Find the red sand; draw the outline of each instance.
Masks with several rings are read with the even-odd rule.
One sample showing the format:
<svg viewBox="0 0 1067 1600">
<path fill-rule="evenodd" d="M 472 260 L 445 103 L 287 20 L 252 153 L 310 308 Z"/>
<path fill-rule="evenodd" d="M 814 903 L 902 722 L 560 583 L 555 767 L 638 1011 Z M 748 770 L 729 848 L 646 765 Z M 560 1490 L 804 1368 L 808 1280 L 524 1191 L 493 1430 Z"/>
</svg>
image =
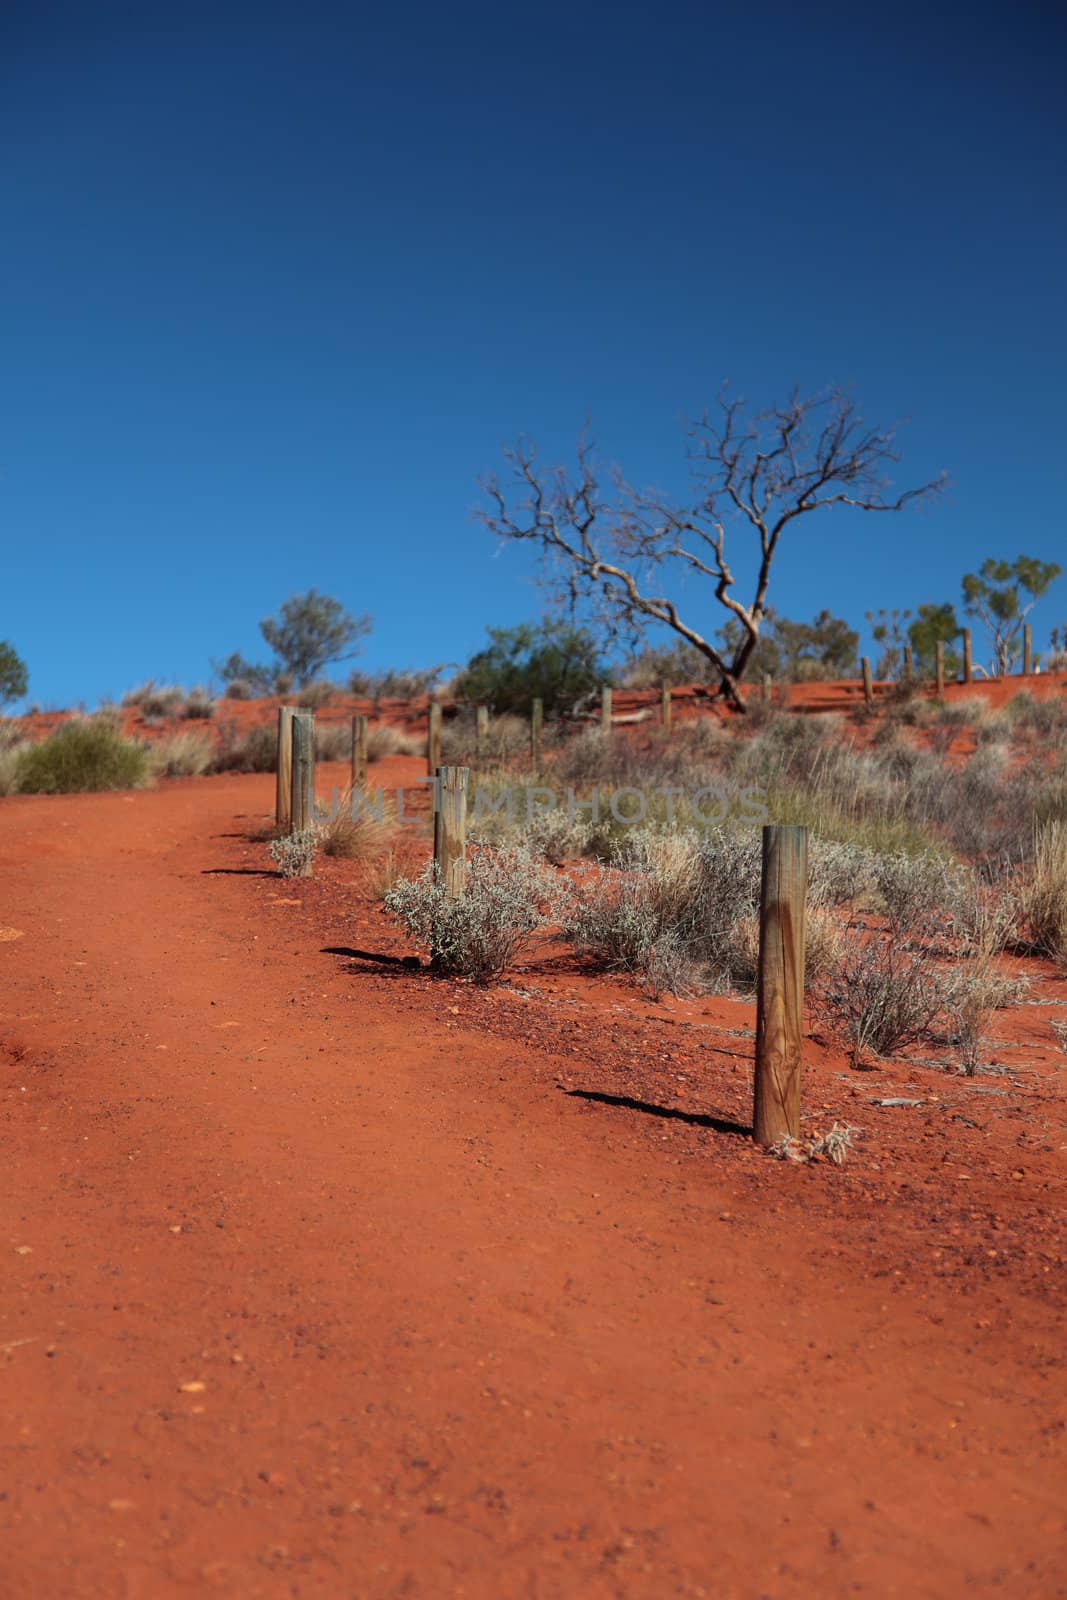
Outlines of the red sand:
<svg viewBox="0 0 1067 1600">
<path fill-rule="evenodd" d="M 815 1040 L 805 1066 L 806 1127 L 847 1120 L 863 1128 L 847 1166 L 794 1168 L 757 1153 L 748 1139 L 753 1007 L 720 1000 L 655 1005 L 545 953 L 487 992 L 324 949 L 401 953 L 408 948 L 366 890 L 366 868 L 327 860 L 312 883 L 282 883 L 247 835 L 272 806 L 272 777 L 175 781 L 136 795 L 4 799 L 0 839 L 0 1069 L 5 1177 L 0 1245 L 8 1266 L 0 1333 L 4 1450 L 0 1489 L 0 1595 L 141 1600 L 186 1596 L 549 1600 L 844 1596 L 1065 1596 L 1063 1065 L 1048 1019 L 1067 1017 L 1067 978 L 1031 961 L 1031 1003 L 1000 1021 L 1003 1075 L 970 1081 L 908 1062 L 857 1075 Z M 417 774 L 420 762 L 389 761 L 372 775 L 387 787 Z M 874 1106 L 894 1094 L 921 1099 L 920 1107 Z"/>
</svg>

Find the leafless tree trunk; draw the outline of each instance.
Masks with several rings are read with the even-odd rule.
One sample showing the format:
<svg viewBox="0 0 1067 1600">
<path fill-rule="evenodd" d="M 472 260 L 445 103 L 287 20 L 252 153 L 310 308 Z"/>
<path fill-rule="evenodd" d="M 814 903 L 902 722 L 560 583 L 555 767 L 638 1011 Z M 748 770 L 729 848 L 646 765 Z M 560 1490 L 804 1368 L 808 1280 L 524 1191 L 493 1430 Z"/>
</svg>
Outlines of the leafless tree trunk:
<svg viewBox="0 0 1067 1600">
<path fill-rule="evenodd" d="M 807 398 L 794 389 L 785 405 L 746 417 L 745 403 L 722 394 L 714 413 L 706 412 L 688 428 L 692 504 L 676 505 L 663 495 L 633 490 L 616 468 L 608 471 L 603 489 L 594 455 L 584 438 L 579 442 L 575 475 L 562 468 L 540 470 L 533 447 L 525 439 L 504 455 L 511 471 L 506 488 L 494 474 L 483 483 L 489 506 L 479 514 L 489 530 L 502 539 L 531 541 L 540 548 L 548 578 L 573 602 L 590 603 L 612 632 L 657 623 L 666 625 L 708 659 L 719 681 L 721 695 L 737 710 L 744 710 L 739 686 L 756 646 L 766 612 L 771 569 L 783 532 L 798 517 L 840 504 L 867 511 L 897 511 L 942 489 L 942 477 L 892 497 L 884 473 L 898 458 L 894 431 L 867 426 L 849 395 L 837 389 Z M 711 628 L 682 615 L 670 593 L 673 577 L 688 570 L 708 579 L 716 600 L 740 625 L 740 640 L 732 652 L 714 643 Z M 739 524 L 758 542 L 759 564 L 749 603 L 739 600 L 727 555 L 727 528 Z"/>
</svg>

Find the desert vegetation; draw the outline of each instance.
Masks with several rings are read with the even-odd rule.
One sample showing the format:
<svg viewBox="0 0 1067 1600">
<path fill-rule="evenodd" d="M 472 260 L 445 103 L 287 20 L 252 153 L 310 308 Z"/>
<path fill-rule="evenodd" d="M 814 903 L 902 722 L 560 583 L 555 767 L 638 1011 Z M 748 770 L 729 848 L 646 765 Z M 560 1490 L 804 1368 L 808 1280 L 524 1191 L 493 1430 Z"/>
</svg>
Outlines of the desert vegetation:
<svg viewBox="0 0 1067 1600">
<path fill-rule="evenodd" d="M 0 640 L 0 707 L 19 699 L 26 694 L 29 680 L 26 665 L 13 646 L 6 640 Z"/>
<path fill-rule="evenodd" d="M 954 1071 L 977 1074 L 993 1015 L 1018 1002 L 1025 981 L 1005 967 L 1006 955 L 1029 950 L 1062 963 L 1067 950 L 1066 699 L 1019 695 L 994 710 L 982 699 L 944 704 L 903 696 L 873 729 L 841 717 L 792 715 L 761 706 L 742 724 L 711 718 L 690 721 L 671 731 L 554 727 L 545 732 L 543 772 L 530 773 L 529 724 L 520 717 L 495 718 L 481 726 L 461 713 L 445 733 L 445 759 L 471 766 L 470 830 L 479 867 L 469 878 L 461 912 L 450 908 L 429 866 L 421 878 L 394 883 L 385 901 L 421 946 L 433 951 L 433 930 L 444 916 L 450 929 L 447 958 L 434 960 L 438 970 L 485 983 L 503 969 L 484 956 L 483 922 L 522 941 L 534 933 L 575 951 L 589 969 L 628 977 L 648 995 L 754 994 L 759 948 L 760 820 L 804 824 L 810 831 L 806 982 L 810 1015 L 856 1067 L 920 1048 Z M 539 860 L 556 873 L 540 885 L 542 918 L 531 920 L 528 863 Z M 505 860 L 522 891 L 510 898 L 485 863 Z"/>
<path fill-rule="evenodd" d="M 15 754 L 11 786 L 14 791 L 25 794 L 77 793 L 145 786 L 151 776 L 149 754 L 144 745 L 123 737 L 104 721 L 77 719 L 65 724 L 45 740 L 23 746 Z"/>
<path fill-rule="evenodd" d="M 281 875 L 309 877 L 327 861 L 372 863 L 387 909 L 440 975 L 489 984 L 530 951 L 568 950 L 587 973 L 619 977 L 650 997 L 755 996 L 759 969 L 760 822 L 803 825 L 810 834 L 805 983 L 810 1020 L 857 1066 L 917 1050 L 968 1075 L 983 1071 L 984 1042 L 997 1012 L 1018 1002 L 1025 977 L 1010 963 L 1031 958 L 1067 963 L 1067 697 L 1024 689 L 995 703 L 978 687 L 944 700 L 921 690 L 935 652 L 951 665 L 962 630 L 947 602 L 867 616 L 895 686 L 874 717 L 839 712 L 798 714 L 772 695 L 748 695 L 745 716 L 690 711 L 670 729 L 660 725 L 659 688 L 674 681 L 738 691 L 744 667 L 784 684 L 819 685 L 855 669 L 858 634 L 827 610 L 803 625 L 778 614 L 763 595 L 756 637 L 735 612 L 720 626 L 715 659 L 684 634 L 669 648 L 647 646 L 613 667 L 595 627 L 551 620 L 495 630 L 438 699 L 445 709 L 440 760 L 470 769 L 469 858 L 464 895 L 450 899 L 430 864 L 415 872 L 397 856 L 395 807 L 346 788 L 332 811 L 270 842 Z M 285 685 L 290 703 L 317 713 L 316 759 L 347 763 L 352 755 L 351 720 L 339 686 L 319 674 L 327 663 L 355 649 L 370 623 L 311 590 L 262 625 L 276 658 L 268 668 L 228 659 L 225 698 L 150 679 L 111 705 L 43 733 L 12 721 L 0 727 L 0 794 L 138 787 L 158 779 L 274 772 L 278 738 L 273 706 L 249 716 L 240 698 Z M 1059 574 L 1057 566 L 1021 557 L 1014 563 L 987 562 L 963 581 L 965 609 L 989 629 L 992 668 L 1003 674 L 1016 662 L 1029 609 Z M 376 719 L 366 742 L 370 762 L 426 756 L 425 734 Z M 353 674 L 349 684 L 373 704 L 404 688 L 426 699 L 441 673 Z M 621 726 L 603 720 L 600 696 L 610 684 L 645 699 Z M 808 415 L 781 412 L 772 426 L 808 428 Z M 539 705 L 538 770 L 533 767 L 530 715 Z"/>
</svg>

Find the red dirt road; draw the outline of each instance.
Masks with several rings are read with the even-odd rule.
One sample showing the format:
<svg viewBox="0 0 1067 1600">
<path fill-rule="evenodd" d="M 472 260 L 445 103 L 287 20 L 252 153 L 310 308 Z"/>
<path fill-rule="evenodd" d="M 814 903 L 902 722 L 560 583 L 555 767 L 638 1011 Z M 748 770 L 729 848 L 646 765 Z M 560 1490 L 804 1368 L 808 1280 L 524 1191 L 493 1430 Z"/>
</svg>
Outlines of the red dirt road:
<svg viewBox="0 0 1067 1600">
<path fill-rule="evenodd" d="M 0 1102 L 2 1106 L 0 1596 L 140 1600 L 185 1596 L 552 1600 L 556 1597 L 731 1597 L 1066 1595 L 1062 1258 L 976 1247 L 972 1264 L 941 1275 L 929 1252 L 955 1224 L 955 1172 L 923 1170 L 896 1209 L 859 1158 L 855 1173 L 790 1168 L 750 1152 L 729 1128 L 700 1128 L 569 1098 L 553 1082 L 575 1062 L 520 1019 L 492 1030 L 455 987 L 405 975 L 360 977 L 321 947 L 359 940 L 323 892 L 260 875 L 267 854 L 241 837 L 272 803 L 271 777 L 180 782 L 141 795 L 4 800 L 0 847 Z M 1015 1238 L 1063 1221 L 1045 1154 L 1026 1160 Z"/>
</svg>

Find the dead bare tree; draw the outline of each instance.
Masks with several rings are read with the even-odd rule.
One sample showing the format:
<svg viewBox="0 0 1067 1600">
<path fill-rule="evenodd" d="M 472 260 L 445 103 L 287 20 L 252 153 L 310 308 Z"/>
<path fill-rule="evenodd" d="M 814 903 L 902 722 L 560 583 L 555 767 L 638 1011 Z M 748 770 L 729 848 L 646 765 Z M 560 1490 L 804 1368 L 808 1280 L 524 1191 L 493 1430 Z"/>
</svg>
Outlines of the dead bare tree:
<svg viewBox="0 0 1067 1600">
<path fill-rule="evenodd" d="M 510 494 L 493 474 L 482 483 L 490 505 L 478 514 L 499 538 L 539 544 L 547 575 L 574 602 L 591 602 L 609 628 L 636 631 L 648 623 L 663 623 L 707 658 L 720 682 L 719 692 L 738 710 L 744 709 L 738 687 L 757 643 L 766 608 L 771 569 L 783 532 L 797 517 L 840 504 L 865 511 L 897 511 L 942 489 L 942 477 L 891 498 L 885 473 L 899 459 L 893 430 L 867 426 L 850 394 L 837 389 L 806 398 L 795 388 L 784 405 L 746 417 L 745 403 L 721 393 L 716 411 L 688 425 L 690 475 L 695 490 L 690 506 L 675 505 L 664 495 L 633 490 L 616 468 L 606 471 L 607 491 L 603 492 L 593 451 L 583 438 L 578 444 L 576 476 L 561 468 L 540 472 L 533 447 L 525 439 L 504 455 L 511 468 Z M 683 617 L 668 591 L 672 572 L 694 572 L 713 585 L 715 599 L 740 625 L 737 647 L 716 646 L 704 622 L 699 629 Z M 726 549 L 728 526 L 741 524 L 758 542 L 759 559 L 752 598 L 747 605 L 737 598 Z"/>
</svg>

